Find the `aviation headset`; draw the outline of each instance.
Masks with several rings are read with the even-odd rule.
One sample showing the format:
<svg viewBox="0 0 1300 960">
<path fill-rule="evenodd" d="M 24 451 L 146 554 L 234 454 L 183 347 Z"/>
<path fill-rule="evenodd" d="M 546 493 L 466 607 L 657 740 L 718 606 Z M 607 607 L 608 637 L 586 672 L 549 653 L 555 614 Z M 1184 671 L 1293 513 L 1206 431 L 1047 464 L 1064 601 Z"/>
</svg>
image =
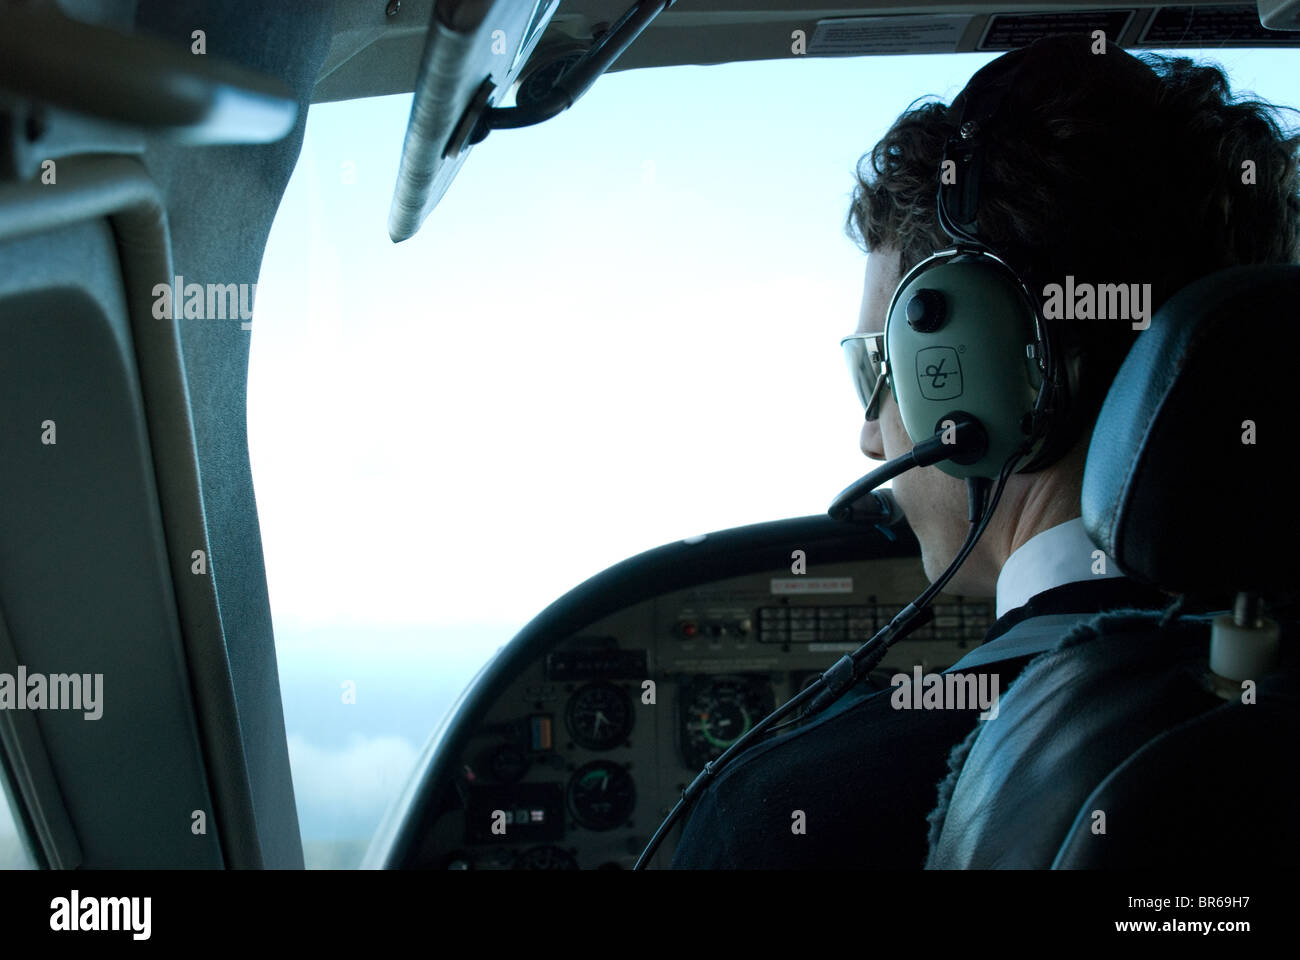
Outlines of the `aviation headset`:
<svg viewBox="0 0 1300 960">
<path fill-rule="evenodd" d="M 884 328 L 881 372 L 888 377 L 906 431 L 915 445 L 933 437 L 952 422 L 975 420 L 982 429 L 983 448 L 934 464 L 955 478 L 996 477 L 1013 456 L 1023 458 L 1017 472 L 1037 472 L 1058 459 L 1072 446 L 1079 428 L 1070 400 L 1078 395 L 1079 367 L 1064 360 L 1058 333 L 1043 317 L 1042 310 L 1014 267 L 980 239 L 978 222 L 980 185 L 989 125 L 1021 71 L 1030 48 L 1015 50 L 982 67 L 950 107 L 958 116 L 955 134 L 945 142 L 937 204 L 940 225 L 956 246 L 934 254 L 907 271 L 891 298 Z"/>
</svg>

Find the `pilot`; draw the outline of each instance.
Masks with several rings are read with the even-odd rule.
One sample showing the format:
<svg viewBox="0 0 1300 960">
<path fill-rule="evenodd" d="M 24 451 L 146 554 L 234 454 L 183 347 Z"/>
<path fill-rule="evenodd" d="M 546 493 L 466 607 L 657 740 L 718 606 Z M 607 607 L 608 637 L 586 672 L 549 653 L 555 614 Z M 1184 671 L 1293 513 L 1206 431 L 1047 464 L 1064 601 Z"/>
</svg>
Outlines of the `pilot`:
<svg viewBox="0 0 1300 960">
<path fill-rule="evenodd" d="M 1297 137 L 1289 137 L 1270 103 L 1234 100 L 1222 70 L 1184 58 L 1133 56 L 1088 36 L 1056 36 L 1000 57 L 976 74 L 987 79 L 1014 69 L 1014 78 L 982 132 L 987 140 L 979 189 L 979 238 L 1016 270 L 1030 292 L 1046 295 L 1050 285 L 1125 284 L 1151 293 L 1145 308 L 1153 311 L 1181 287 L 1203 275 L 1237 264 L 1294 262 L 1300 254 Z M 694 804 L 673 857 L 673 868 L 844 868 L 921 869 L 925 864 L 950 755 L 976 726 L 980 709 L 900 710 L 891 689 L 873 691 L 859 683 L 835 708 L 794 730 L 757 744 L 726 767 Z M 945 588 L 949 594 L 995 598 L 996 617 L 983 646 L 1039 619 L 1128 608 L 1161 610 L 1171 598 L 1128 579 L 1089 539 L 1081 518 L 1081 480 L 1093 424 L 1111 381 L 1143 324 L 1142 318 L 1081 312 L 1057 327 L 1065 360 L 1076 372 L 1070 417 L 1054 426 L 1052 459 L 1037 469 L 1011 475 L 986 531 Z M 969 86 L 950 106 L 928 101 L 911 106 L 861 160 L 847 228 L 867 254 L 858 333 L 879 333 L 902 275 L 929 255 L 954 245 L 938 219 L 937 196 L 945 145 L 954 134 Z M 953 560 L 969 529 L 967 483 L 931 465 L 899 475 L 892 488 L 920 543 L 925 573 L 933 582 Z M 870 398 L 859 445 L 872 460 L 893 459 L 913 447 L 886 375 Z M 995 673 L 1004 692 L 1033 655 L 1027 653 L 975 669 Z"/>
</svg>

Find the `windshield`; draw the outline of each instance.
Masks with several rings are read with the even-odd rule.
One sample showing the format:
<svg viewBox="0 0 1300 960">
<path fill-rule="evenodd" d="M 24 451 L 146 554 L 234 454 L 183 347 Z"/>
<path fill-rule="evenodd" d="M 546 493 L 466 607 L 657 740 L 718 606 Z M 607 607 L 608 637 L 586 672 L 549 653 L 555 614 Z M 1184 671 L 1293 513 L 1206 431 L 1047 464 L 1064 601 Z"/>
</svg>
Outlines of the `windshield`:
<svg viewBox="0 0 1300 960">
<path fill-rule="evenodd" d="M 32 869 L 35 865 L 27 839 L 22 835 L 17 814 L 20 805 L 16 802 L 14 786 L 4 765 L 0 763 L 0 870 L 19 869 Z"/>
<path fill-rule="evenodd" d="M 857 161 L 913 99 L 929 93 L 949 100 L 993 54 L 806 59 L 630 71 L 605 76 L 572 110 L 536 127 L 496 132 L 478 146 L 419 235 L 397 246 L 388 241 L 386 223 L 411 96 L 313 106 L 301 155 L 272 230 L 261 274 L 249 380 L 249 433 L 297 803 L 308 866 L 355 866 L 387 807 L 412 772 L 421 746 L 469 679 L 501 644 L 552 600 L 612 563 L 670 540 L 738 525 L 823 512 L 836 492 L 870 468 L 855 445 L 861 419 L 838 344 L 856 325 L 864 256 L 842 232 Z M 1229 72 L 1234 88 L 1280 104 L 1300 103 L 1293 50 L 1176 51 L 1217 61 Z"/>
</svg>

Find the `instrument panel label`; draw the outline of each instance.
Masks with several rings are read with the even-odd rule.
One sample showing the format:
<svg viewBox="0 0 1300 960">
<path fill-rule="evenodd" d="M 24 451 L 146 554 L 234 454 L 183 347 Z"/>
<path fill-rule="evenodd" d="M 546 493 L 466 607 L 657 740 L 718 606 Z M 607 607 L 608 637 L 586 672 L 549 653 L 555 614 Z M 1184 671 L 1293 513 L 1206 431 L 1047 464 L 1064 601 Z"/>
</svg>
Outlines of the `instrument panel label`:
<svg viewBox="0 0 1300 960">
<path fill-rule="evenodd" d="M 772 578 L 770 582 L 772 595 L 809 594 L 851 594 L 853 590 L 853 577 L 814 578 L 806 577 L 792 577 L 790 578 Z"/>
</svg>

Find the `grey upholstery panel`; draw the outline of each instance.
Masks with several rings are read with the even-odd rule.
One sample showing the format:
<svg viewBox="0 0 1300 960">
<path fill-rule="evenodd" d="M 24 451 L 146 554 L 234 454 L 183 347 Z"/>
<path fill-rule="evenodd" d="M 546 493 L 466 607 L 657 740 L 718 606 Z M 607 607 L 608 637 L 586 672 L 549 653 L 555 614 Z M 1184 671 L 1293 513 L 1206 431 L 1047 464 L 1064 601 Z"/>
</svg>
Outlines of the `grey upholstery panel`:
<svg viewBox="0 0 1300 960">
<path fill-rule="evenodd" d="M 246 421 L 247 374 L 250 339 L 256 335 L 256 316 L 251 331 L 242 330 L 239 322 L 179 320 L 218 598 L 238 706 L 263 863 L 269 867 L 302 867 L 303 861 L 286 741 L 260 531 L 248 452 Z M 329 47 L 334 3 L 293 0 L 271 4 L 242 0 L 217 7 L 188 0 L 140 0 L 137 28 L 185 45 L 198 17 L 207 31 L 208 54 L 278 76 L 291 88 L 301 108 L 295 131 L 279 143 L 244 147 L 184 147 L 152 142 L 145 163 L 163 191 L 172 234 L 174 271 L 192 281 L 206 283 L 257 283 L 263 253 L 276 210 L 300 151 L 310 92 Z"/>
<path fill-rule="evenodd" d="M 79 711 L 40 711 L 36 717 L 87 866 L 196 866 L 222 863 L 193 705 L 153 464 L 113 231 L 105 221 L 93 221 L 9 242 L 0 249 L 0 458 L 7 466 L 0 474 L 0 597 L 16 654 L 29 673 L 102 674 L 102 717 L 92 720 Z M 191 832 L 191 811 L 204 810 L 210 823 L 206 835 Z M 54 421 L 54 444 L 42 443 L 45 421 Z"/>
<path fill-rule="evenodd" d="M 154 284 L 172 278 L 168 227 L 157 190 L 137 161 L 114 157 L 81 157 L 59 161 L 58 184 L 24 183 L 0 187 L 0 237 L 32 236 L 53 227 L 109 216 L 116 244 L 149 433 L 172 574 L 207 768 L 216 804 L 214 818 L 227 865 L 248 867 L 262 864 L 242 736 L 211 565 L 206 576 L 192 575 L 190 555 L 198 548 L 211 557 L 202 501 L 189 398 L 175 322 L 154 317 Z M 37 290 L 48 278 L 40 271 L 27 270 L 22 290 Z M 64 861 L 69 856 L 58 850 L 51 860 Z M 42 805 L 41 797 L 28 796 L 29 804 Z"/>
</svg>

